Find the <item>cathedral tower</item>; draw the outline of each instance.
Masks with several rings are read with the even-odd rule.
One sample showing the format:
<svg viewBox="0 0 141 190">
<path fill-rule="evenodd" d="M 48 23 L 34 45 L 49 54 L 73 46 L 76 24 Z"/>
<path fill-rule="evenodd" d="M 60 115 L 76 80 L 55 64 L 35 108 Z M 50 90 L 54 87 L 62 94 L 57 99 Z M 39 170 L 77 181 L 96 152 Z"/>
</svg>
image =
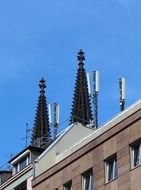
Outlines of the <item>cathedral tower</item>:
<svg viewBox="0 0 141 190">
<path fill-rule="evenodd" d="M 38 101 L 36 113 L 35 118 L 33 131 L 32 138 L 32 142 L 31 142 L 33 146 L 41 147 L 42 148 L 46 148 L 51 142 L 50 128 L 49 123 L 49 119 L 47 106 L 45 92 L 46 85 L 45 84 L 45 80 L 43 79 L 42 78 L 39 84 L 40 89 L 40 93 Z"/>
<path fill-rule="evenodd" d="M 78 64 L 78 68 L 77 73 L 75 87 L 73 101 L 71 116 L 71 120 L 70 118 L 71 123 L 78 122 L 83 123 L 81 124 L 86 125 L 90 123 L 91 120 L 92 122 L 92 113 L 90 104 L 90 100 L 88 92 L 88 86 L 87 82 L 86 73 L 84 66 L 84 62 L 85 58 L 84 53 L 82 50 L 80 50 L 77 57 L 79 62 Z"/>
</svg>

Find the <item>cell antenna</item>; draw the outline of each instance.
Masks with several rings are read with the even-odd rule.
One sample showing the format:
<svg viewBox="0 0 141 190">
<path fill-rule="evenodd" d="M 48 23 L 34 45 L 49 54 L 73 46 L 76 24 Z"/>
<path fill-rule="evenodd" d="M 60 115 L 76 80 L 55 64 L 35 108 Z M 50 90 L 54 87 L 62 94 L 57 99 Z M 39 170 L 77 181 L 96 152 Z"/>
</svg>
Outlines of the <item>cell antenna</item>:
<svg viewBox="0 0 141 190">
<path fill-rule="evenodd" d="M 93 109 L 94 115 L 94 127 L 97 128 L 98 126 L 98 101 L 99 87 L 99 72 L 97 71 L 93 71 L 93 76 L 94 86 L 93 95 L 93 99 L 94 111 Z"/>
<path fill-rule="evenodd" d="M 119 83 L 120 93 L 120 111 L 123 111 L 125 108 L 125 103 L 126 89 L 126 84 L 125 77 L 124 79 L 123 77 L 119 79 Z"/>
<path fill-rule="evenodd" d="M 49 121 L 50 126 L 52 123 L 51 110 L 51 104 L 48 104 L 48 109 Z"/>
<path fill-rule="evenodd" d="M 55 140 L 58 132 L 59 122 L 59 118 L 60 117 L 59 113 L 60 115 L 59 110 L 59 104 L 58 103 L 54 103 L 54 138 Z"/>
<path fill-rule="evenodd" d="M 87 77 L 88 89 L 89 96 L 91 96 L 91 92 L 90 79 L 90 73 L 87 72 Z"/>
<path fill-rule="evenodd" d="M 97 128 L 98 126 L 98 102 L 99 86 L 99 73 L 98 71 L 94 71 L 90 73 L 87 73 L 87 77 L 88 89 L 89 96 L 92 102 L 93 112 L 93 119 L 92 123 L 94 128 Z"/>
</svg>

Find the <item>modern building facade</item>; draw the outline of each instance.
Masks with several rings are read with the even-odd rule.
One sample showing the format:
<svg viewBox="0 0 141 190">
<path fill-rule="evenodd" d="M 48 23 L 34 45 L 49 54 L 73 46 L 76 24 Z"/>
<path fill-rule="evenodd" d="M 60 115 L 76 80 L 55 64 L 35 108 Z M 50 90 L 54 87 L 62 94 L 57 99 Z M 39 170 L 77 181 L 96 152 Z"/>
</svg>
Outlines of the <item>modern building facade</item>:
<svg viewBox="0 0 141 190">
<path fill-rule="evenodd" d="M 34 190 L 71 190 L 118 190 L 141 190 L 141 182 L 140 178 L 141 174 L 141 100 L 133 105 L 99 128 L 94 130 L 91 130 L 89 134 L 85 133 L 84 138 L 79 138 L 75 141 L 69 145 L 68 141 L 72 138 L 72 134 L 69 132 L 66 141 L 68 145 L 66 151 L 59 152 L 57 148 L 59 141 L 42 154 L 40 156 L 37 160 L 37 162 L 35 165 L 35 177 L 32 184 Z M 75 127 L 76 132 L 73 134 L 80 134 L 84 126 L 79 126 L 78 124 Z M 62 149 L 65 145 L 64 139 L 65 141 L 65 133 L 62 139 Z"/>
</svg>

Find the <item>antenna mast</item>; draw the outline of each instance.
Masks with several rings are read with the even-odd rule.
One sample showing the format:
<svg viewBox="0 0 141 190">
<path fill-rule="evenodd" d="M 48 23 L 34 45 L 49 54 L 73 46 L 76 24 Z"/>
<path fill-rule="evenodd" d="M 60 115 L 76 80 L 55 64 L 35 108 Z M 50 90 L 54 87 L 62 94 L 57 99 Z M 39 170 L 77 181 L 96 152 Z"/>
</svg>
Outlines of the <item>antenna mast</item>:
<svg viewBox="0 0 141 190">
<path fill-rule="evenodd" d="M 58 132 L 59 122 L 59 104 L 58 103 L 54 103 L 54 138 L 55 140 Z"/>
<path fill-rule="evenodd" d="M 99 73 L 98 71 L 94 71 L 91 73 L 87 73 L 88 90 L 88 92 L 93 104 L 93 116 L 94 122 L 93 120 L 93 125 L 96 129 L 98 126 L 98 101 L 99 85 Z M 91 81 L 93 85 L 92 87 L 93 91 L 91 94 Z"/>
<path fill-rule="evenodd" d="M 123 111 L 125 108 L 125 97 L 126 93 L 125 90 L 126 86 L 124 85 L 126 85 L 125 80 L 125 78 L 120 78 L 119 80 L 120 94 L 120 111 Z"/>
<path fill-rule="evenodd" d="M 93 74 L 94 87 L 93 92 L 93 97 L 94 111 L 93 109 L 94 113 L 94 127 L 97 128 L 98 126 L 98 100 L 99 86 L 99 72 L 97 71 L 93 71 L 92 75 Z"/>
<path fill-rule="evenodd" d="M 31 129 L 28 128 L 28 123 L 26 123 L 26 136 L 25 134 L 26 147 L 28 146 L 28 140 L 29 136 L 28 135 L 30 131 L 31 133 Z"/>
</svg>

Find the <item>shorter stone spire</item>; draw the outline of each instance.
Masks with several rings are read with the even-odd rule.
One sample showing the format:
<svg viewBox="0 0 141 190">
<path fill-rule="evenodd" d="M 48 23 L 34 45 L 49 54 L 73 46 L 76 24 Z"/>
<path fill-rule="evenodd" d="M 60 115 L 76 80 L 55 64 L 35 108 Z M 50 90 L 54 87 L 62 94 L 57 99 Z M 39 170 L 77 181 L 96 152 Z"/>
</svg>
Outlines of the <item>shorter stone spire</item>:
<svg viewBox="0 0 141 190">
<path fill-rule="evenodd" d="M 86 72 L 84 68 L 84 62 L 83 62 L 85 59 L 84 53 L 81 48 L 81 50 L 78 53 L 77 57 L 79 62 L 78 66 L 79 66 L 77 73 L 75 87 L 73 101 L 71 116 L 71 123 L 78 122 L 83 123 L 81 124 L 85 125 L 89 124 L 92 119 L 92 113 L 91 109 L 89 96 L 88 91 L 88 87 L 86 75 Z"/>
<path fill-rule="evenodd" d="M 32 145 L 35 146 L 43 148 L 46 148 L 51 142 L 50 128 L 49 123 L 49 119 L 47 105 L 46 101 L 45 90 L 46 86 L 44 78 L 42 78 L 39 83 L 40 91 L 40 93 L 38 101 L 36 113 L 34 125 L 32 137 Z"/>
</svg>

